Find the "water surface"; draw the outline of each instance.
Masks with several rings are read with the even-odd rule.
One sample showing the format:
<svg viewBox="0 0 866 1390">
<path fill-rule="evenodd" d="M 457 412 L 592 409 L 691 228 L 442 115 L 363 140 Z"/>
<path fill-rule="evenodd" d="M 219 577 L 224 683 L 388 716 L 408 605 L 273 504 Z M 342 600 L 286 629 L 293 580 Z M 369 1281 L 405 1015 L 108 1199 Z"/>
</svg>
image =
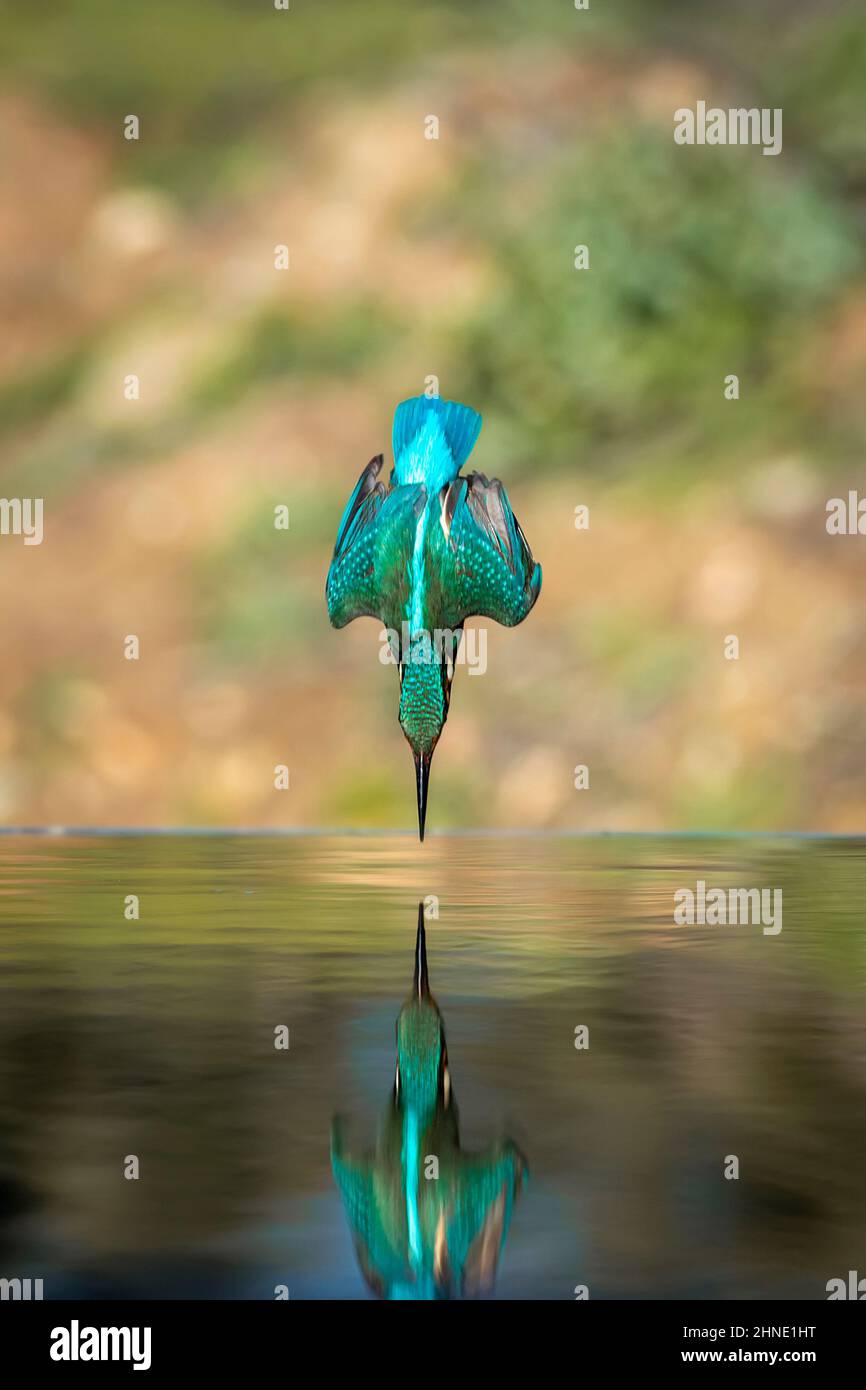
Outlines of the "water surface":
<svg viewBox="0 0 866 1390">
<path fill-rule="evenodd" d="M 863 1267 L 866 1067 L 865 842 L 789 839 L 431 837 L 422 848 L 409 837 L 20 837 L 0 838 L 0 1275 L 44 1278 L 46 1297 L 270 1298 L 284 1284 L 293 1298 L 369 1297 L 331 1170 L 330 1135 L 337 1114 L 358 1146 L 371 1146 L 394 1085 L 394 1021 L 410 986 L 418 899 L 430 895 L 427 929 L 430 981 L 444 1020 L 462 1146 L 471 1153 L 509 1140 L 529 1166 L 498 1264 L 494 1297 L 568 1299 L 584 1284 L 592 1298 L 825 1298 L 826 1280 Z M 676 926 L 673 894 L 701 879 L 714 886 L 782 888 L 784 929 L 773 937 L 755 925 Z M 139 920 L 124 917 L 128 894 L 139 898 Z M 139 1180 L 122 1175 L 129 1155 L 139 1158 Z M 287 1051 L 273 1045 L 279 1027 L 290 1030 Z M 574 1047 L 579 1027 L 589 1029 L 589 1048 Z"/>
</svg>

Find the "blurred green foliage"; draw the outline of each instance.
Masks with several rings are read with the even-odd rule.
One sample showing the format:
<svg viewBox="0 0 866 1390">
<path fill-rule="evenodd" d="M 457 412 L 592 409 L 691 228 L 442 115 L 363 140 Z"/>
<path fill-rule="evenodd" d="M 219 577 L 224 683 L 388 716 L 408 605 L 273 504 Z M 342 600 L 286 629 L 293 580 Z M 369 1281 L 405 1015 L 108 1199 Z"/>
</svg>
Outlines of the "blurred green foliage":
<svg viewBox="0 0 866 1390">
<path fill-rule="evenodd" d="M 191 406 L 208 412 L 230 406 L 257 384 L 283 377 L 329 378 L 338 375 L 344 379 L 368 370 L 371 360 L 382 354 L 395 327 L 392 321 L 376 303 L 361 301 L 341 305 L 330 315 L 283 311 L 269 309 L 245 325 L 238 338 L 224 358 L 210 367 L 191 393 Z"/>
<path fill-rule="evenodd" d="M 789 371 L 823 311 L 865 265 L 855 217 L 839 200 L 829 200 L 805 177 L 795 182 L 774 174 L 757 152 L 719 151 L 711 166 L 654 132 L 615 128 L 563 157 L 559 152 L 532 172 L 533 197 L 522 197 L 505 220 L 494 190 L 506 179 L 501 160 L 467 170 L 460 203 L 468 230 L 492 249 L 500 265 L 500 290 L 466 329 L 458 377 L 472 382 L 471 394 L 503 414 L 516 458 L 541 455 L 546 465 L 569 467 L 579 449 L 582 465 L 593 467 L 593 447 L 677 435 L 683 431 L 704 465 L 707 453 L 730 455 L 748 438 L 752 443 L 791 442 L 830 424 Z M 737 410 L 732 413 L 719 385 L 730 371 L 747 381 Z M 567 274 L 578 243 L 590 247 L 590 269 Z"/>
<path fill-rule="evenodd" d="M 549 59 L 544 42 L 569 42 L 575 57 L 605 61 L 666 48 L 710 67 L 721 95 L 740 100 L 747 80 L 765 103 L 785 106 L 784 170 L 755 151 L 714 151 L 712 162 L 674 146 L 668 130 L 636 123 L 633 110 L 611 111 L 600 127 L 575 120 L 573 138 L 542 138 L 525 161 L 493 123 L 464 145 L 461 171 L 435 207 L 416 208 L 420 236 L 447 231 L 475 242 L 495 265 L 497 290 L 445 345 L 448 372 L 489 416 L 509 462 L 519 468 L 529 455 L 550 467 L 571 467 L 577 450 L 587 467 L 621 443 L 658 444 L 655 465 L 663 471 L 699 450 L 702 469 L 760 447 L 806 443 L 820 465 L 866 445 L 866 409 L 849 411 L 839 423 L 832 403 L 816 402 L 792 367 L 823 313 L 865 270 L 862 231 L 866 119 L 866 20 L 861 6 L 840 5 L 814 16 L 810 6 L 790 6 L 731 3 L 721 22 L 716 5 L 632 2 L 612 13 L 575 15 L 558 0 L 533 7 L 531 34 L 523 5 L 509 3 L 335 4 L 324 8 L 298 0 L 286 16 L 252 0 L 161 0 L 120 9 L 106 0 L 54 4 L 47 12 L 16 0 L 9 5 L 0 71 L 101 130 L 134 109 L 147 132 L 127 170 L 121 160 L 115 175 L 165 186 L 183 205 L 224 196 L 229 185 L 259 180 L 276 148 L 292 168 L 306 132 L 286 116 L 301 102 L 418 79 L 428 82 L 447 56 L 483 51 L 488 64 L 513 60 L 530 37 L 537 62 Z M 239 329 L 237 339 L 192 387 L 186 426 L 195 429 L 201 411 L 229 406 L 264 380 L 353 374 L 375 365 L 413 326 L 370 299 L 338 303 L 326 315 L 269 307 Z M 10 429 L 68 399 L 87 360 L 79 348 L 0 392 L 0 429 Z M 728 411 L 717 382 L 732 370 L 750 379 L 737 412 Z M 567 275 L 577 243 L 591 246 L 591 271 Z"/>
</svg>

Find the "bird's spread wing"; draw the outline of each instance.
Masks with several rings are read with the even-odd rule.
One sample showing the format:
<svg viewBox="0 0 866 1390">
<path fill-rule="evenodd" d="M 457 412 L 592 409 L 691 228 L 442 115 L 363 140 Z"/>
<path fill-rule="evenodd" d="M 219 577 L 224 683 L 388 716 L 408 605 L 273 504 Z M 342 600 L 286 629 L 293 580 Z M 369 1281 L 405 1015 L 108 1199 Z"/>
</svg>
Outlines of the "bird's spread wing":
<svg viewBox="0 0 866 1390">
<path fill-rule="evenodd" d="M 342 1124 L 336 1119 L 332 1127 L 331 1148 L 332 1170 L 341 1198 L 361 1271 L 369 1288 L 379 1296 L 387 1296 L 395 1284 L 406 1279 L 405 1233 L 395 1217 L 395 1209 L 399 1208 L 399 1199 L 400 1149 L 383 1160 L 382 1155 L 351 1153 L 345 1145 Z"/>
<path fill-rule="evenodd" d="M 440 1239 L 440 1258 L 450 1271 L 451 1276 L 464 1296 L 471 1297 L 490 1291 L 508 1231 L 514 1204 L 520 1191 L 525 1173 L 525 1161 L 513 1142 L 505 1141 L 482 1153 L 473 1155 L 461 1153 L 457 1156 L 457 1173 L 444 1175 L 449 1181 L 445 1229 Z"/>
<path fill-rule="evenodd" d="M 378 478 L 384 461 L 381 455 L 371 460 L 361 475 L 343 514 L 326 583 L 326 593 L 330 623 L 340 629 L 358 616 L 372 616 L 390 622 L 394 612 L 400 612 L 405 599 L 408 563 L 414 538 L 413 518 L 424 504 L 425 494 L 421 485 L 387 491 Z"/>
<path fill-rule="evenodd" d="M 466 617 L 473 615 L 486 616 L 506 626 L 515 626 L 525 618 L 533 606 L 541 589 L 541 566 L 536 564 L 500 480 L 489 481 L 482 473 L 471 473 L 443 487 L 439 492 L 440 516 L 434 542 L 442 578 L 441 604 L 447 628 L 460 627 Z"/>
<path fill-rule="evenodd" d="M 338 531 L 333 557 L 326 581 L 326 593 L 330 621 L 334 627 L 342 627 L 354 618 L 366 614 L 376 616 L 376 602 L 372 581 L 376 523 L 386 492 L 384 485 L 377 481 L 384 459 L 380 455 L 371 460 L 362 473 L 345 509 Z"/>
</svg>

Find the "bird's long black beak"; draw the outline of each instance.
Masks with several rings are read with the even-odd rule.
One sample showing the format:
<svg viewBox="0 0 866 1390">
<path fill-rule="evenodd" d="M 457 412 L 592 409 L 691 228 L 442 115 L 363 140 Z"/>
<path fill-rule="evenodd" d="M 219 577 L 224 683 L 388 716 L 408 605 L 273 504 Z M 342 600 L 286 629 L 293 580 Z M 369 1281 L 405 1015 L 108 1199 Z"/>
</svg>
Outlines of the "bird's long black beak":
<svg viewBox="0 0 866 1390">
<path fill-rule="evenodd" d="M 415 960 L 413 984 L 413 993 L 419 998 L 428 998 L 430 993 L 426 949 L 426 939 L 423 910 L 423 903 L 419 903 L 418 912 L 418 921 L 415 952 Z"/>
<path fill-rule="evenodd" d="M 419 832 L 421 843 L 424 839 L 431 755 L 414 752 L 413 756 L 415 761 Z"/>
</svg>

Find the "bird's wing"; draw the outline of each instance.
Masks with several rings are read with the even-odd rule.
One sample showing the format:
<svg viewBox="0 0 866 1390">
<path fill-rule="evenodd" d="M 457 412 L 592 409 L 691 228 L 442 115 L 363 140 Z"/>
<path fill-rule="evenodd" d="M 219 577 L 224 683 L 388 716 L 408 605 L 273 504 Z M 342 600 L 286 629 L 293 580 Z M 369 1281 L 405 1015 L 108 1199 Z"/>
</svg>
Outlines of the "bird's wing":
<svg viewBox="0 0 866 1390">
<path fill-rule="evenodd" d="M 432 538 L 442 579 L 442 591 L 439 597 L 445 627 L 457 628 L 471 615 L 486 616 L 506 626 L 515 626 L 525 618 L 534 605 L 541 588 L 541 566 L 536 564 L 500 481 L 475 473 L 460 477 L 439 490 L 440 520 Z"/>
<path fill-rule="evenodd" d="M 424 491 L 420 486 L 401 488 L 388 492 L 378 478 L 384 461 L 381 455 L 371 460 L 361 475 L 343 514 L 326 583 L 326 594 L 330 623 L 340 629 L 358 616 L 372 616 L 387 622 L 392 620 L 393 612 L 402 612 L 403 590 L 407 585 L 407 566 L 414 538 L 413 518 L 424 501 Z"/>
<path fill-rule="evenodd" d="M 457 1286 L 465 1296 L 471 1297 L 490 1291 L 508 1231 L 514 1203 L 520 1191 L 525 1173 L 525 1161 L 515 1145 L 506 1140 L 479 1154 L 459 1153 L 455 1173 L 443 1175 L 448 1182 L 448 1210 L 440 1259 L 446 1263 Z"/>
<path fill-rule="evenodd" d="M 380 1296 L 386 1295 L 389 1289 L 405 1272 L 405 1261 L 399 1240 L 389 1228 L 391 1223 L 387 1218 L 392 1175 L 387 1173 L 384 1181 L 372 1154 L 352 1154 L 345 1146 L 341 1122 L 335 1121 L 332 1129 L 331 1148 L 332 1171 L 340 1194 L 359 1264 L 368 1286 Z"/>
<path fill-rule="evenodd" d="M 326 582 L 326 593 L 330 622 L 338 629 L 360 615 L 376 616 L 376 604 L 372 581 L 376 523 L 386 492 L 384 485 L 377 481 L 384 459 L 380 455 L 371 460 L 363 471 L 343 513 Z"/>
</svg>

